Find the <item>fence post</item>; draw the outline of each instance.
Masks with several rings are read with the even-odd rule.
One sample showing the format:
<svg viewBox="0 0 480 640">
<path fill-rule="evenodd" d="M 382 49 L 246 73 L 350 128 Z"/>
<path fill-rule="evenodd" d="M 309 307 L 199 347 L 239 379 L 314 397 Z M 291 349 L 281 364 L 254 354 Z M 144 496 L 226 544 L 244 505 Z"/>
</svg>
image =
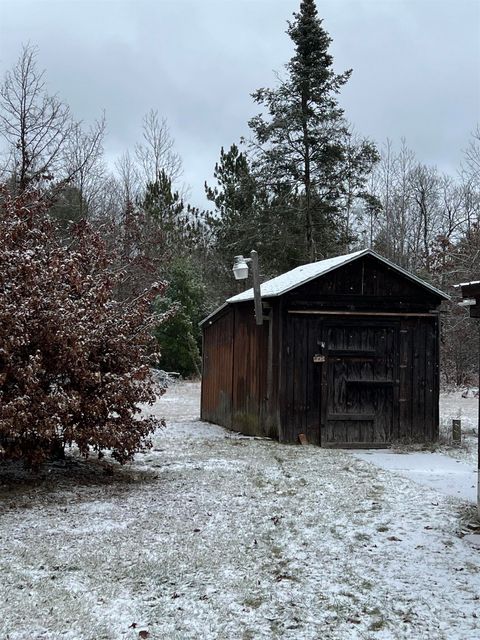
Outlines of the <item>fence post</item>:
<svg viewBox="0 0 480 640">
<path fill-rule="evenodd" d="M 461 443 L 461 420 L 459 419 L 453 419 L 452 422 L 452 439 L 454 443 Z"/>
</svg>

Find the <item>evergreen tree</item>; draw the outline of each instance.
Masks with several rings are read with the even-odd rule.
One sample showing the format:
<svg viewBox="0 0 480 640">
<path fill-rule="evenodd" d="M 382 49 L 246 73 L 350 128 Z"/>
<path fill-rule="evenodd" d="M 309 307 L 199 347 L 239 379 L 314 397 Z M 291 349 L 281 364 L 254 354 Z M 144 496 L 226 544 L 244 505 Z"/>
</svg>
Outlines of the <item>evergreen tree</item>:
<svg viewBox="0 0 480 640">
<path fill-rule="evenodd" d="M 219 162 L 215 165 L 214 176 L 217 183 L 216 187 L 210 187 L 205 183 L 206 197 L 215 205 L 215 213 L 207 215 L 207 222 L 213 232 L 217 258 L 231 262 L 233 255 L 245 253 L 252 249 L 251 244 L 258 241 L 258 219 L 263 203 L 259 201 L 258 192 L 258 187 L 252 174 L 245 154 L 240 152 L 236 144 L 232 144 L 227 152 L 221 149 Z"/>
<path fill-rule="evenodd" d="M 200 356 L 201 338 L 199 323 L 206 313 L 205 296 L 205 288 L 196 268 L 188 258 L 176 258 L 170 266 L 166 275 L 169 283 L 166 294 L 156 300 L 155 307 L 157 312 L 161 314 L 167 314 L 167 319 L 159 325 L 155 331 L 155 335 L 161 347 L 159 366 L 163 369 L 169 371 L 175 371 L 186 377 L 200 375 L 201 360 Z M 174 314 L 170 313 L 171 308 L 175 309 Z"/>
<path fill-rule="evenodd" d="M 156 312 L 161 315 L 168 313 L 168 318 L 159 324 L 154 334 L 161 345 L 161 356 L 158 364 L 162 369 L 179 372 L 184 377 L 200 374 L 201 357 L 200 359 L 201 335 L 198 324 L 206 312 L 204 300 L 205 296 L 202 274 L 201 250 L 203 229 L 199 212 L 195 209 L 185 205 L 181 196 L 173 187 L 171 177 L 162 169 L 154 182 L 147 183 L 141 209 L 143 215 L 142 224 L 143 250 L 149 259 L 146 264 L 157 265 L 158 270 L 157 275 L 168 284 L 167 294 L 155 301 Z"/>
<path fill-rule="evenodd" d="M 56 225 L 60 236 L 65 242 L 71 239 L 73 225 L 86 218 L 87 208 L 85 201 L 82 199 L 80 191 L 74 186 L 66 185 L 55 194 L 55 199 L 49 211 L 50 216 L 56 221 Z"/>
<path fill-rule="evenodd" d="M 287 32 L 295 46 L 295 54 L 286 67 L 287 75 L 275 89 L 261 88 L 252 95 L 256 103 L 266 108 L 267 115 L 259 114 L 248 122 L 254 136 L 249 144 L 254 170 L 267 188 L 274 188 L 285 197 L 270 211 L 272 219 L 276 216 L 299 217 L 303 236 L 301 261 L 313 260 L 334 252 L 349 242 L 343 233 L 347 227 L 341 216 L 350 198 L 364 196 L 366 179 L 377 159 L 377 153 L 373 144 L 366 141 L 360 141 L 354 150 L 351 134 L 343 113 L 337 102 L 337 94 L 350 77 L 351 69 L 337 75 L 332 68 L 333 59 L 328 50 L 331 41 L 318 16 L 314 0 L 302 0 L 299 12 L 289 24 Z"/>
</svg>

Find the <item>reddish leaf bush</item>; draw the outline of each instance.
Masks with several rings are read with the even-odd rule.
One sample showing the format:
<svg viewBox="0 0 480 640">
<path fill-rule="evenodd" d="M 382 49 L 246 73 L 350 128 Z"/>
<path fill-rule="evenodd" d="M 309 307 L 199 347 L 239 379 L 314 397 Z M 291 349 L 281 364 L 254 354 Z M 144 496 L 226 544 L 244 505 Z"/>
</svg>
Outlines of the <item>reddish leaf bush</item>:
<svg viewBox="0 0 480 640">
<path fill-rule="evenodd" d="M 0 450 L 5 458 L 22 458 L 30 465 L 36 466 L 65 446 L 75 443 L 84 457 L 91 451 L 111 450 L 114 458 L 121 462 L 131 459 L 134 453 L 150 445 L 150 435 L 156 427 L 155 419 L 139 417 L 138 403 L 152 403 L 155 397 L 148 358 L 155 344 L 151 337 L 151 325 L 159 319 L 152 314 L 152 300 L 163 292 L 164 285 L 156 285 L 136 299 L 118 302 L 113 295 L 121 277 L 121 270 L 115 270 L 102 238 L 85 223 L 76 227 L 69 247 L 59 241 L 45 205 L 29 193 L 14 198 L 0 191 Z"/>
</svg>

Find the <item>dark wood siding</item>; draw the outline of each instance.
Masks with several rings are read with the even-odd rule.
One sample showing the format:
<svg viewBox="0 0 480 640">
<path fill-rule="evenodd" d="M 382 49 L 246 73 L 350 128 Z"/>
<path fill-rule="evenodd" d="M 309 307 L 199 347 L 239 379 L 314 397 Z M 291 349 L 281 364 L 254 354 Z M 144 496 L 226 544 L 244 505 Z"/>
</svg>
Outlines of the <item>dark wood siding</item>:
<svg viewBox="0 0 480 640">
<path fill-rule="evenodd" d="M 283 409 L 281 417 L 281 432 L 283 441 L 292 442 L 298 441 L 299 434 L 304 433 L 309 443 L 320 444 L 320 386 L 322 382 L 322 368 L 313 362 L 313 356 L 322 351 L 322 341 L 321 320 L 314 318 L 306 318 L 302 316 L 294 316 L 286 314 L 284 328 L 283 363 L 281 380 L 282 390 L 281 395 L 284 399 Z"/>
<path fill-rule="evenodd" d="M 353 447 L 370 446 L 386 446 L 398 440 L 430 441 L 438 437 L 438 405 L 439 383 L 438 348 L 438 317 L 383 317 L 313 315 L 287 314 L 285 326 L 284 367 L 282 382 L 286 401 L 282 415 L 283 441 L 297 441 L 300 433 L 305 434 L 309 442 L 323 446 Z"/>
<path fill-rule="evenodd" d="M 232 380 L 234 349 L 234 309 L 230 308 L 222 315 L 206 326 L 203 331 L 203 357 L 201 415 L 202 420 L 212 422 L 230 428 L 232 423 Z"/>
<path fill-rule="evenodd" d="M 439 397 L 439 345 L 438 336 L 439 326 L 438 317 L 429 318 L 405 319 L 401 322 L 399 352 L 399 402 L 400 418 L 399 422 L 398 439 L 418 441 L 434 440 L 438 437 L 439 417 L 438 401 Z"/>
<path fill-rule="evenodd" d="M 301 286 L 286 294 L 285 297 L 288 307 L 337 309 L 368 309 L 374 311 L 418 311 L 438 308 L 439 300 L 418 284 L 372 258 L 367 256 Z"/>
<path fill-rule="evenodd" d="M 320 427 L 322 446 L 359 447 L 368 443 L 374 446 L 386 446 L 392 442 L 397 413 L 394 403 L 395 390 L 398 385 L 397 366 L 398 323 L 378 320 L 373 321 L 360 318 L 342 321 L 336 320 L 325 321 L 323 331 L 325 342 L 325 362 L 322 366 L 326 367 L 327 383 L 323 390 L 321 403 L 327 407 Z"/>
<path fill-rule="evenodd" d="M 232 419 L 231 428 L 250 435 L 269 435 L 268 417 L 268 386 L 269 338 L 269 321 L 265 321 L 263 325 L 256 325 L 254 315 L 252 302 L 235 306 L 234 366 L 233 370 Z"/>
<path fill-rule="evenodd" d="M 238 303 L 220 311 L 204 328 L 204 372 L 202 390 L 202 418 L 248 434 L 275 437 L 284 442 L 297 442 L 299 434 L 304 434 L 310 443 L 325 446 L 386 446 L 398 440 L 429 441 L 438 437 L 439 360 L 438 313 L 441 297 L 373 256 L 366 256 L 295 288 L 280 297 L 263 301 L 268 318 L 261 327 L 255 324 L 253 301 Z"/>
</svg>

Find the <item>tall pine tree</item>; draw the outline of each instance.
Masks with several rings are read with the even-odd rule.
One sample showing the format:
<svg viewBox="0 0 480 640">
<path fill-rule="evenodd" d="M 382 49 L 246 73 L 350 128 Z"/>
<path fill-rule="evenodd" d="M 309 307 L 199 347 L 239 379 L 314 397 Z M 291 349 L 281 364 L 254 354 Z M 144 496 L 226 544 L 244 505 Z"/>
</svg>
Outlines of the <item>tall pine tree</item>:
<svg viewBox="0 0 480 640">
<path fill-rule="evenodd" d="M 343 216 L 347 203 L 350 208 L 352 197 L 364 197 L 366 180 L 378 156 L 373 144 L 364 140 L 357 143 L 353 153 L 351 132 L 337 101 L 337 94 L 350 77 L 351 69 L 337 75 L 332 68 L 333 60 L 328 51 L 331 41 L 318 16 L 314 0 L 302 0 L 299 12 L 289 24 L 287 32 L 295 46 L 295 54 L 286 67 L 287 75 L 275 89 L 261 88 L 252 95 L 256 103 L 266 108 L 266 114 L 259 114 L 248 122 L 254 136 L 249 143 L 254 171 L 268 189 L 284 194 L 283 201 L 273 198 L 275 205 L 270 209 L 272 228 L 276 225 L 275 216 L 292 216 L 302 228 L 303 244 L 300 261 L 312 261 L 346 247 L 351 239 L 344 234 L 348 227 Z"/>
</svg>

